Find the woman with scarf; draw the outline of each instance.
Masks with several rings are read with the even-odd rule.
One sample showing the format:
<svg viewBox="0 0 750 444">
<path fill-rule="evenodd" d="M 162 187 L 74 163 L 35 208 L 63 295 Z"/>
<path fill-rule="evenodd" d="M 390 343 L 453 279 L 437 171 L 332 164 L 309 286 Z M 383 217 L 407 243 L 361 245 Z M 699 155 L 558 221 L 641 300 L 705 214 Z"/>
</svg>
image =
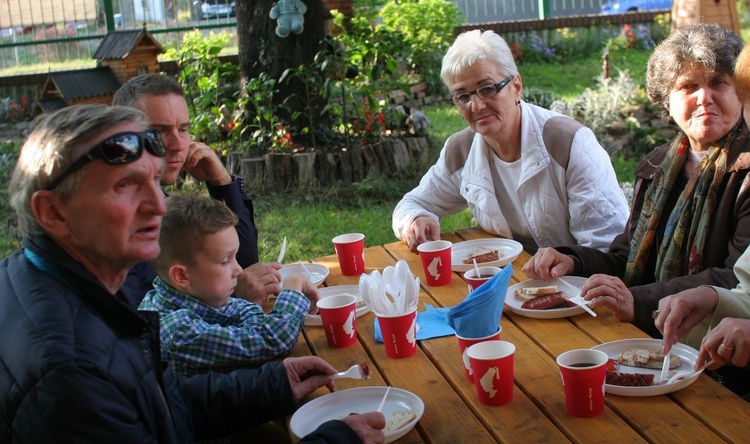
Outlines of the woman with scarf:
<svg viewBox="0 0 750 444">
<path fill-rule="evenodd" d="M 657 47 L 648 62 L 647 91 L 650 99 L 661 109 L 663 118 L 678 125 L 682 131 L 671 141 L 648 154 L 636 170 L 631 214 L 625 231 L 614 239 L 607 253 L 579 246 L 540 249 L 522 269 L 531 278 L 541 278 L 549 281 L 563 275 L 589 276 L 582 289 L 582 296 L 591 302 L 590 307 L 608 306 L 619 320 L 631 322 L 654 337 L 659 337 L 652 315 L 662 297 L 703 285 L 731 288 L 738 284 L 732 268 L 750 241 L 750 150 L 747 125 L 742 115 L 742 105 L 735 91 L 734 66 L 743 44 L 739 37 L 717 25 L 702 24 L 676 30 Z"/>
</svg>

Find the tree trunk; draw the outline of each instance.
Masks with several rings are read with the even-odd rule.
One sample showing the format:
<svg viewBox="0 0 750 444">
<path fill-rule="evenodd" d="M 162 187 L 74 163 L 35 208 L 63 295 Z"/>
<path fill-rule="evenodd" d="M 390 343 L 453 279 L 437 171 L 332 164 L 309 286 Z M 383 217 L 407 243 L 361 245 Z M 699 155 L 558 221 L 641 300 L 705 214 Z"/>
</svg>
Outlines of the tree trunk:
<svg viewBox="0 0 750 444">
<path fill-rule="evenodd" d="M 329 8 L 320 0 L 304 0 L 307 10 L 304 15 L 304 30 L 299 34 L 291 33 L 284 39 L 275 34 L 277 22 L 268 16 L 274 3 L 268 0 L 236 0 L 236 10 L 238 41 L 238 54 L 243 80 L 255 78 L 263 72 L 278 80 L 286 69 L 313 65 L 314 57 L 322 48 L 321 43 L 324 37 L 324 20 L 330 16 Z M 274 100 L 278 104 L 289 97 L 299 98 L 310 97 L 304 90 L 304 85 L 298 78 L 277 86 L 280 92 Z M 302 112 L 307 104 L 303 98 L 289 103 L 293 111 Z M 323 98 L 318 94 L 313 96 L 311 109 L 318 110 L 324 108 L 321 104 Z M 281 114 L 288 122 L 292 123 L 291 114 Z M 307 123 L 307 119 L 297 119 Z"/>
</svg>

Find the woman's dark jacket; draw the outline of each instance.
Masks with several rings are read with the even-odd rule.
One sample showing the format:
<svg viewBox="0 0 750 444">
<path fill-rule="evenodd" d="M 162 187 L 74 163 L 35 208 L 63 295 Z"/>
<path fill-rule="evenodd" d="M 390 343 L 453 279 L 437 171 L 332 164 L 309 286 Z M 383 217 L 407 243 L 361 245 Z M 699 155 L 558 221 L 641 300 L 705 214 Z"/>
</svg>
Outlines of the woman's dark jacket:
<svg viewBox="0 0 750 444">
<path fill-rule="evenodd" d="M 722 194 L 717 200 L 703 253 L 703 271 L 663 282 L 655 282 L 655 258 L 660 238 L 656 243 L 644 275 L 649 281 L 630 288 L 634 298 L 635 312 L 635 325 L 655 337 L 660 337 L 651 315 L 657 308 L 660 299 L 681 291 L 706 285 L 734 288 L 738 282 L 732 269 L 734 264 L 750 243 L 750 161 L 750 143 L 747 124 L 743 123 L 741 129 L 731 144 L 727 161 L 727 171 L 720 189 Z M 579 274 L 586 277 L 599 272 L 623 278 L 630 248 L 631 237 L 636 227 L 647 189 L 656 174 L 661 174 L 659 167 L 669 149 L 669 143 L 655 149 L 641 161 L 635 172 L 634 194 L 630 217 L 625 231 L 614 239 L 606 253 L 593 249 L 576 246 L 556 248 L 562 253 L 574 255 L 580 261 L 581 267 Z"/>
</svg>

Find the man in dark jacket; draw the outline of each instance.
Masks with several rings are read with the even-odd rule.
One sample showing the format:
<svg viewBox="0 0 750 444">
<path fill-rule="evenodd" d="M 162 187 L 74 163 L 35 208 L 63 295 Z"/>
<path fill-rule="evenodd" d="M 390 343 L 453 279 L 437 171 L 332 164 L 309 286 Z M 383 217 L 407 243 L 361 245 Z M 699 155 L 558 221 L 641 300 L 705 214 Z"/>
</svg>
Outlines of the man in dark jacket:
<svg viewBox="0 0 750 444">
<path fill-rule="evenodd" d="M 138 76 L 125 83 L 117 92 L 113 101 L 114 105 L 129 106 L 139 109 L 147 116 L 150 128 L 160 131 L 166 147 L 166 170 L 161 179 L 162 186 L 174 185 L 182 171 L 199 181 L 205 181 L 210 196 L 225 203 L 240 219 L 235 228 L 241 243 L 236 258 L 241 267 L 245 269 L 238 279 L 236 295 L 251 302 L 262 303 L 270 294 L 277 295 L 281 292 L 280 263 L 258 263 L 258 233 L 254 219 L 253 200 L 245 193 L 243 177 L 229 174 L 215 152 L 205 144 L 192 140 L 189 130 L 191 121 L 182 85 L 165 75 L 153 73 Z M 156 274 L 149 264 L 144 262 L 135 266 L 124 283 L 137 307 L 149 289 L 153 289 L 152 283 Z"/>
<path fill-rule="evenodd" d="M 165 149 L 158 131 L 146 130 L 146 117 L 134 108 L 86 105 L 66 108 L 37 122 L 21 152 L 10 184 L 11 198 L 24 238 L 24 248 L 0 262 L 0 334 L 3 338 L 0 348 L 0 442 L 149 442 L 182 443 L 226 436 L 289 414 L 303 396 L 331 382 L 328 376 L 337 370 L 317 357 L 292 358 L 251 370 L 240 370 L 226 374 L 208 373 L 187 379 L 178 377 L 161 361 L 157 314 L 135 311 L 120 287 L 133 264 L 150 259 L 159 254 L 158 233 L 164 209 L 164 196 L 158 184 L 163 173 Z M 384 415 L 372 412 L 326 423 L 302 442 L 383 442 Z"/>
</svg>

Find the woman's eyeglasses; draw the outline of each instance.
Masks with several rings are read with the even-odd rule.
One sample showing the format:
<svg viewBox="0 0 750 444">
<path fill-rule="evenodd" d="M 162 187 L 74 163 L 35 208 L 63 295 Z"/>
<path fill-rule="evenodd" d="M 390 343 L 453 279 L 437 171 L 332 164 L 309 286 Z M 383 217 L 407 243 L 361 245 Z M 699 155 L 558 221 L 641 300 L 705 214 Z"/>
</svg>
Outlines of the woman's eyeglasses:
<svg viewBox="0 0 750 444">
<path fill-rule="evenodd" d="M 152 154 L 159 157 L 164 157 L 167 152 L 159 131 L 149 129 L 142 132 L 127 132 L 119 133 L 109 137 L 96 145 L 69 166 L 54 179 L 45 189 L 52 190 L 65 178 L 92 160 L 101 159 L 110 165 L 119 165 L 134 162 L 142 156 L 144 146 Z"/>
<path fill-rule="evenodd" d="M 510 83 L 514 76 L 510 76 L 500 82 L 495 84 L 485 86 L 469 92 L 451 96 L 452 103 L 456 106 L 463 109 L 468 108 L 472 101 L 471 96 L 475 94 L 484 99 L 490 99 L 499 93 L 506 85 Z"/>
</svg>

